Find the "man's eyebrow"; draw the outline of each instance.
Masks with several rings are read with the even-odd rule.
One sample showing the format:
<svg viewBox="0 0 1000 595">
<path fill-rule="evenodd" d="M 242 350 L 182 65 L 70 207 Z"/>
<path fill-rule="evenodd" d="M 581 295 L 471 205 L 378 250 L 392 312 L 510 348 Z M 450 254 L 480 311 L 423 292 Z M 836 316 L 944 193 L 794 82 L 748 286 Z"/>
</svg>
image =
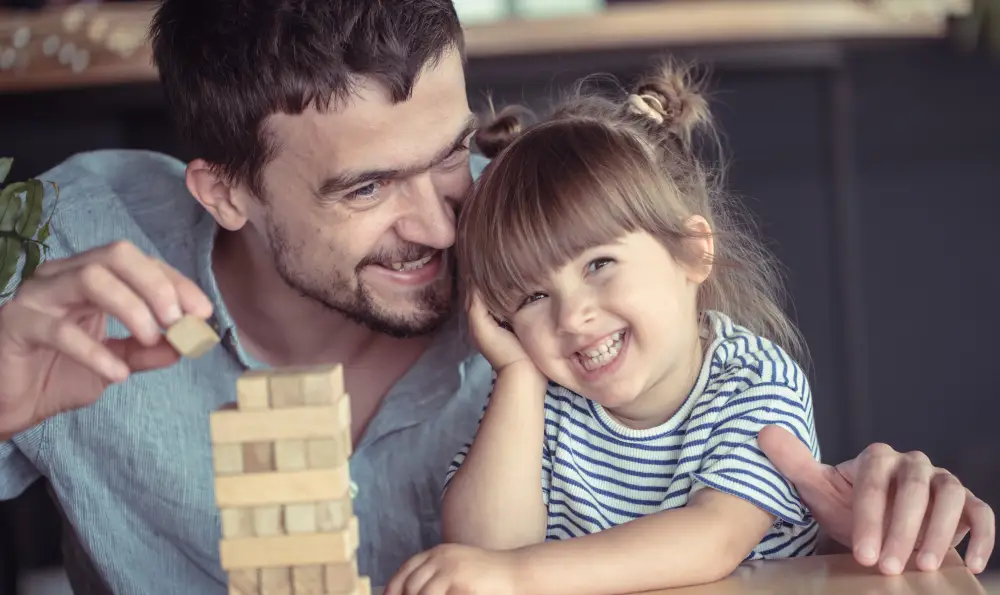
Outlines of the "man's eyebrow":
<svg viewBox="0 0 1000 595">
<path fill-rule="evenodd" d="M 428 163 L 403 169 L 387 169 L 358 172 L 347 171 L 328 177 L 319 187 L 316 193 L 320 196 L 328 196 L 355 186 L 371 182 L 376 180 L 401 178 L 430 169 L 451 155 L 463 145 L 466 139 L 476 129 L 476 119 L 474 115 L 470 115 L 461 131 L 450 145 L 436 155 Z"/>
</svg>

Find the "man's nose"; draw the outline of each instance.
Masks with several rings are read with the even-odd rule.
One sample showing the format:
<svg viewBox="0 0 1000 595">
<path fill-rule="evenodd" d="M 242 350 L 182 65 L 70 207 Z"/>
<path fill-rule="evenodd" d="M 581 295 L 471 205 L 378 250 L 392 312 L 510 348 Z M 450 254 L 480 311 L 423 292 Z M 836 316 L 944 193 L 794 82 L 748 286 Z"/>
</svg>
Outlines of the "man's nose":
<svg viewBox="0 0 1000 595">
<path fill-rule="evenodd" d="M 411 178 L 407 183 L 405 202 L 407 209 L 396 225 L 397 234 L 404 240 L 438 249 L 448 249 L 455 243 L 456 228 L 455 205 L 452 199 L 440 192 L 436 187 L 430 174 L 421 174 Z"/>
</svg>

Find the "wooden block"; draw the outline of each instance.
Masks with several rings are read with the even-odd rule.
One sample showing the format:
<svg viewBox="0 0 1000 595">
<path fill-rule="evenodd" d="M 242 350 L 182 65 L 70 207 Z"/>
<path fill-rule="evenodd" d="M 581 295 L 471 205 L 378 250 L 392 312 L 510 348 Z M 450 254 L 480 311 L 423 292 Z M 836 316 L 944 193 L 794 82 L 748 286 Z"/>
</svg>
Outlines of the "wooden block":
<svg viewBox="0 0 1000 595">
<path fill-rule="evenodd" d="M 339 364 L 314 366 L 293 366 L 272 370 L 269 376 L 270 404 L 272 408 L 278 408 L 308 406 L 329 406 L 339 401 L 345 392 L 342 366 Z"/>
<path fill-rule="evenodd" d="M 243 373 L 237 380 L 236 386 L 238 409 L 243 410 L 255 410 L 268 409 L 270 405 L 269 390 L 269 370 L 255 370 Z"/>
<path fill-rule="evenodd" d="M 255 533 L 255 526 L 253 509 L 247 508 L 224 508 L 220 510 L 221 530 L 223 538 L 252 537 Z"/>
<path fill-rule="evenodd" d="M 328 564 L 323 566 L 324 577 L 324 585 L 327 593 L 349 593 L 356 588 L 358 580 L 357 560 L 355 558 L 348 562 L 333 564 Z"/>
<path fill-rule="evenodd" d="M 182 355 L 189 358 L 197 358 L 203 355 L 221 340 L 212 328 L 202 319 L 189 315 L 185 315 L 177 322 L 166 330 L 165 335 L 168 342 Z"/>
<path fill-rule="evenodd" d="M 338 499 L 323 501 L 316 504 L 316 510 L 317 530 L 321 532 L 335 532 L 345 529 L 353 514 L 353 507 L 351 499 L 348 497 Z"/>
<path fill-rule="evenodd" d="M 213 467 L 216 475 L 227 475 L 240 474 L 244 472 L 244 465 L 243 448 L 237 444 L 221 444 L 212 446 L 213 454 Z"/>
<path fill-rule="evenodd" d="M 293 591 L 294 595 L 328 595 L 328 591 L 324 587 L 323 565 L 311 565 L 309 566 L 296 566 L 291 569 L 292 575 Z"/>
<path fill-rule="evenodd" d="M 238 445 L 242 447 L 243 467 L 243 473 L 263 473 L 277 470 L 274 457 L 274 442 L 251 442 Z"/>
<path fill-rule="evenodd" d="M 280 410 L 237 410 L 227 409 L 214 411 L 210 415 L 210 436 L 213 444 L 261 442 L 295 439 L 337 438 L 345 428 L 349 428 L 351 423 L 349 398 L 344 398 L 334 406 L 293 408 Z"/>
<path fill-rule="evenodd" d="M 306 441 L 306 450 L 307 466 L 312 469 L 331 468 L 336 468 L 348 461 L 353 451 L 352 437 L 350 428 L 346 428 L 338 438 L 314 438 Z"/>
<path fill-rule="evenodd" d="M 314 502 L 338 499 L 348 497 L 350 485 L 349 467 L 345 465 L 336 469 L 308 470 L 304 471 L 250 474 L 216 477 L 215 482 L 216 505 L 221 508 L 230 507 L 243 507 Z"/>
<path fill-rule="evenodd" d="M 221 540 L 219 545 L 220 559 L 222 568 L 228 570 L 239 568 L 264 568 L 288 566 L 322 565 L 348 561 L 354 558 L 358 546 L 359 530 L 356 516 L 348 524 L 348 529 L 334 533 L 319 533 L 266 537 L 227 539 Z"/>
<path fill-rule="evenodd" d="M 279 440 L 274 443 L 275 459 L 275 464 L 278 471 L 295 471 L 307 469 L 307 461 L 306 442 L 303 440 Z"/>
<path fill-rule="evenodd" d="M 260 568 L 260 595 L 293 595 L 292 577 L 290 568 L 276 567 Z"/>
<path fill-rule="evenodd" d="M 317 507 L 315 503 L 308 503 L 304 504 L 290 504 L 284 506 L 284 515 L 286 532 L 289 534 L 312 533 L 317 532 Z"/>
<path fill-rule="evenodd" d="M 255 569 L 237 569 L 228 573 L 228 581 L 229 595 L 258 595 L 259 591 L 259 572 Z"/>
<path fill-rule="evenodd" d="M 269 505 L 267 506 L 259 506 L 252 509 L 253 515 L 254 535 L 263 537 L 270 536 L 281 535 L 286 533 L 285 519 L 283 513 L 283 507 L 280 505 Z"/>
</svg>

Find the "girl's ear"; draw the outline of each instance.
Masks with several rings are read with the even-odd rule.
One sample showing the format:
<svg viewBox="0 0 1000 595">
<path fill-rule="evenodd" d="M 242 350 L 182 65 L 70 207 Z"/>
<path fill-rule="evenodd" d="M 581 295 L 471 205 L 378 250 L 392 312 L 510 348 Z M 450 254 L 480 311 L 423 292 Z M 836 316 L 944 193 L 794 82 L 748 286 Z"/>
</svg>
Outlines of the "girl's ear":
<svg viewBox="0 0 1000 595">
<path fill-rule="evenodd" d="M 698 214 L 689 218 L 685 223 L 690 235 L 685 241 L 687 250 L 684 251 L 691 258 L 685 263 L 685 267 L 689 281 L 695 284 L 700 284 L 707 280 L 712 271 L 714 259 L 714 237 L 711 227 L 706 219 Z"/>
</svg>

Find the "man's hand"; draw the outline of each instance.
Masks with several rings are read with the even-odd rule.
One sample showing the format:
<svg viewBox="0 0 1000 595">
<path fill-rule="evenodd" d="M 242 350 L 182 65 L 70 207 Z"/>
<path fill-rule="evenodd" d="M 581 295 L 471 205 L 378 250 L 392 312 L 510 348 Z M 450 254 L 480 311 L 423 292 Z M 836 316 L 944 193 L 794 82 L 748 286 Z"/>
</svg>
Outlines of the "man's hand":
<svg viewBox="0 0 1000 595">
<path fill-rule="evenodd" d="M 97 400 L 109 384 L 124 381 L 132 372 L 164 367 L 178 360 L 179 354 L 167 343 L 161 331 L 188 313 L 207 319 L 212 313 L 211 303 L 198 286 L 161 261 L 148 257 L 130 243 L 118 242 L 67 258 L 45 262 L 0 310 L 0 439 L 6 439 L 61 411 L 83 407 Z M 126 339 L 106 339 L 107 315 L 116 316 L 132 334 Z"/>
<path fill-rule="evenodd" d="M 758 440 L 762 450 L 782 475 L 792 482 L 825 533 L 853 551 L 855 559 L 862 565 L 871 566 L 877 563 L 884 574 L 900 573 L 913 553 L 917 550 L 917 566 L 923 570 L 937 570 L 949 547 L 956 547 L 971 530 L 971 536 L 966 556 L 967 567 L 974 573 L 982 573 L 994 548 L 995 517 L 992 509 L 966 489 L 956 477 L 946 470 L 935 467 L 922 452 L 900 453 L 883 444 L 872 444 L 856 458 L 833 467 L 818 463 L 805 445 L 792 434 L 777 426 L 768 426 L 759 433 Z"/>
</svg>

